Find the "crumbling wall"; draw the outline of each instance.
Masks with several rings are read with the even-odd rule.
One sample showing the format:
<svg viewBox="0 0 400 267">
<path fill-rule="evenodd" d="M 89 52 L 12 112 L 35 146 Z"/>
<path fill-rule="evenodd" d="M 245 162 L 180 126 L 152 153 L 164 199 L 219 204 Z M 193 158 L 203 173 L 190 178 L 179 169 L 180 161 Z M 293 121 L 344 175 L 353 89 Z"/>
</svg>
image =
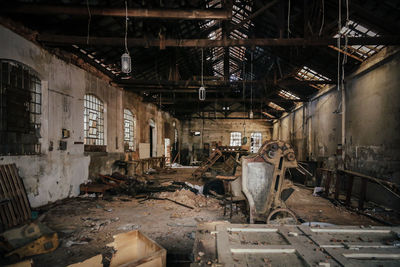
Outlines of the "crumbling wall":
<svg viewBox="0 0 400 267">
<path fill-rule="evenodd" d="M 112 163 L 117 159 L 124 158 L 123 129 L 123 108 L 130 108 L 136 117 L 137 148 L 140 142 L 149 142 L 149 136 L 146 130 L 151 117 L 156 123 L 157 133 L 157 156 L 162 156 L 164 152 L 164 125 L 174 122 L 180 131 L 180 124 L 177 120 L 167 113 L 161 111 L 154 105 L 142 102 L 141 98 L 133 93 L 111 86 L 108 81 L 103 80 L 76 66 L 62 60 L 33 43 L 4 27 L 0 25 L 0 35 L 2 39 L 0 43 L 0 59 L 14 60 L 26 65 L 37 72 L 42 82 L 41 128 L 40 133 L 41 155 L 0 156 L 0 164 L 15 163 L 24 182 L 30 203 L 33 208 L 64 198 L 79 195 L 79 185 L 100 172 L 111 172 Z M 86 93 L 93 93 L 105 103 L 105 128 L 106 152 L 85 153 L 83 141 L 83 100 Z M 70 130 L 70 137 L 62 139 L 62 129 Z M 67 145 L 64 151 L 60 146 L 60 141 L 64 141 Z M 166 134 L 172 139 L 170 130 Z"/>
<path fill-rule="evenodd" d="M 262 132 L 262 141 L 271 140 L 272 136 L 272 125 L 268 122 L 264 120 L 252 120 L 248 119 L 244 120 L 234 119 L 193 119 L 189 120 L 181 121 L 182 127 L 182 143 L 181 148 L 182 156 L 188 161 L 193 155 L 195 150 L 203 149 L 203 144 L 207 143 L 211 146 L 213 142 L 221 143 L 222 146 L 230 146 L 230 132 L 241 132 L 242 138 L 246 136 L 248 140 L 247 145 L 250 145 L 250 137 L 252 132 Z M 194 136 L 190 133 L 196 131 L 200 132 L 200 136 Z"/>
<path fill-rule="evenodd" d="M 400 138 L 399 134 L 400 124 L 400 76 L 400 55 L 398 49 L 389 47 L 385 49 L 362 64 L 359 69 L 346 78 L 345 141 L 344 147 L 346 156 L 344 163 L 347 169 L 384 179 L 400 184 Z M 315 160 L 322 161 L 330 168 L 336 160 L 337 146 L 342 143 L 342 132 L 341 93 L 334 87 L 324 90 L 315 96 L 312 101 L 301 106 L 274 123 L 274 135 L 292 144 L 296 150 L 298 159 L 303 160 Z M 394 207 L 398 207 L 400 203 L 388 192 L 371 184 L 367 191 L 367 198 Z M 358 192 L 358 184 L 357 180 L 353 191 Z"/>
</svg>

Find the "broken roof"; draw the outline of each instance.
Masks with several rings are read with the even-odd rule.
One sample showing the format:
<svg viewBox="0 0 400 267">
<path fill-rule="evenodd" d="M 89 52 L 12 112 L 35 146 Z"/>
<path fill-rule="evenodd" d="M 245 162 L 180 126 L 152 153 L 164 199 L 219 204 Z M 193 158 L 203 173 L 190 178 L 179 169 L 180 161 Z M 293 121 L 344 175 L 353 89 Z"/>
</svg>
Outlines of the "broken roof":
<svg viewBox="0 0 400 267">
<path fill-rule="evenodd" d="M 128 1 L 128 44 L 133 64 L 133 71 L 129 76 L 120 72 L 120 57 L 124 51 L 123 42 L 125 31 L 125 1 L 35 0 L 18 0 L 3 5 L 0 13 L 38 32 L 37 40 L 47 47 L 57 47 L 75 54 L 107 75 L 118 85 L 142 95 L 145 101 L 154 102 L 177 117 L 187 117 L 198 116 L 202 110 L 209 110 L 219 106 L 231 106 L 235 102 L 237 107 L 223 112 L 224 116 L 239 110 L 253 110 L 262 117 L 262 111 L 278 118 L 284 111 L 290 111 L 298 101 L 306 101 L 327 84 L 334 84 L 337 78 L 337 62 L 338 52 L 348 57 L 344 73 L 350 73 L 365 60 L 379 51 L 391 40 L 398 44 L 398 34 L 400 27 L 400 2 L 392 0 L 367 1 L 355 0 L 349 2 L 349 21 L 345 20 L 346 8 L 342 6 L 342 26 L 340 32 L 342 37 L 348 36 L 349 43 L 338 48 L 334 38 L 338 36 L 338 3 L 332 0 L 320 1 L 292 1 L 290 11 L 287 1 L 214 0 L 204 1 L 197 0 L 183 1 Z M 201 48 L 204 54 L 204 82 L 207 92 L 207 100 L 202 102 L 198 100 L 198 89 L 201 84 Z M 351 38 L 370 37 L 362 42 Z"/>
</svg>

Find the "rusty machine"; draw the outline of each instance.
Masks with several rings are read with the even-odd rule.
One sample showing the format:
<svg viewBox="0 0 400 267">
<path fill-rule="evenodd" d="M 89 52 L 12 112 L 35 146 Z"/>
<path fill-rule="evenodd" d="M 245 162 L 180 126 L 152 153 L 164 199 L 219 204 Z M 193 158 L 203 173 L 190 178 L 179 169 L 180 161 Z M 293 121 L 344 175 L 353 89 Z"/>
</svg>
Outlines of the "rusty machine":
<svg viewBox="0 0 400 267">
<path fill-rule="evenodd" d="M 285 173 L 287 168 L 297 168 L 298 166 L 294 152 L 290 145 L 282 141 L 267 141 L 262 145 L 257 154 L 247 156 L 242 158 L 241 190 L 246 197 L 249 209 L 250 219 L 250 223 L 257 221 L 268 221 L 272 215 L 278 212 L 285 212 L 294 217 L 293 213 L 287 210 L 281 196 L 282 191 L 285 189 Z"/>
</svg>

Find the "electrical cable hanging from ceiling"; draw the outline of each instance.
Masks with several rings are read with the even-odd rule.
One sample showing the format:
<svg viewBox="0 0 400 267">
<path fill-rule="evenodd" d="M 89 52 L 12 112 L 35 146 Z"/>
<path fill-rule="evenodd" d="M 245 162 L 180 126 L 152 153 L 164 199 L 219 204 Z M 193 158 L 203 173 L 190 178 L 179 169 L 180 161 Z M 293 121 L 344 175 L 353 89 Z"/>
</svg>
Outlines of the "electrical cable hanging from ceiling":
<svg viewBox="0 0 400 267">
<path fill-rule="evenodd" d="M 290 20 L 291 6 L 291 2 L 292 1 L 288 0 L 288 11 L 287 26 L 287 36 L 289 39 L 291 31 L 290 30 Z"/>
<path fill-rule="evenodd" d="M 206 91 L 204 86 L 203 77 L 203 55 L 204 57 L 203 52 L 203 47 L 201 50 L 201 87 L 199 89 L 199 99 L 200 101 L 204 101 L 206 97 Z"/>
<path fill-rule="evenodd" d="M 244 106 L 243 113 L 243 119 L 244 131 L 243 144 L 245 144 L 245 140 L 247 144 L 247 137 L 246 140 L 244 139 L 246 136 L 245 131 L 246 133 L 246 111 L 245 90 L 246 89 L 245 86 L 246 75 L 245 74 L 245 61 L 243 61 L 243 73 L 242 77 L 243 84 L 242 82 L 243 90 L 243 108 Z"/>
<path fill-rule="evenodd" d="M 345 26 L 346 31 L 344 34 L 344 39 L 345 39 L 343 56 L 342 65 L 342 71 L 341 84 L 342 90 L 344 90 L 345 72 L 344 66 L 347 62 L 348 35 L 349 31 L 348 32 L 350 20 L 349 19 L 349 7 L 348 0 L 346 0 L 346 22 L 344 28 Z"/>
<path fill-rule="evenodd" d="M 343 0 L 337 0 L 339 1 L 338 16 L 338 35 L 337 42 L 338 54 L 337 71 L 337 89 L 339 92 L 340 88 L 340 57 L 341 51 L 340 53 L 341 43 L 341 28 L 342 30 L 341 21 L 341 1 Z"/>
<path fill-rule="evenodd" d="M 325 3 L 324 5 L 325 0 L 322 0 L 322 20 L 320 29 L 319 34 L 320 37 L 322 34 L 323 29 L 325 21 Z"/>
<path fill-rule="evenodd" d="M 250 113 L 250 117 L 252 120 L 253 116 L 253 109 L 252 111 L 253 105 L 253 49 L 251 52 L 251 58 L 250 79 L 251 98 L 250 101 L 251 99 Z"/>
<path fill-rule="evenodd" d="M 86 0 L 86 4 L 88 13 L 88 19 L 87 34 L 87 38 L 86 42 L 88 46 L 89 44 L 90 28 L 91 22 L 91 14 L 89 6 L 89 0 Z"/>
<path fill-rule="evenodd" d="M 125 52 L 121 57 L 121 70 L 123 73 L 127 73 L 127 74 L 131 72 L 131 59 L 128 48 L 127 41 L 128 22 L 128 12 L 127 1 L 125 1 L 125 39 L 124 37 L 125 45 Z"/>
</svg>

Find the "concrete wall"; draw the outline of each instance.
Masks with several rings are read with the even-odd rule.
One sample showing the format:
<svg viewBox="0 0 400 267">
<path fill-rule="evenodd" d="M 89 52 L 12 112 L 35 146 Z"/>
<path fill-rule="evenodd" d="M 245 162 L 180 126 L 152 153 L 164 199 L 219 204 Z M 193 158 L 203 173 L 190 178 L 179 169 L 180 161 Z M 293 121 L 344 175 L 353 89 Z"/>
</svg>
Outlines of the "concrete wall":
<svg viewBox="0 0 400 267">
<path fill-rule="evenodd" d="M 176 121 L 176 127 L 180 127 L 179 122 L 167 113 L 159 111 L 153 104 L 142 103 L 140 97 L 132 93 L 110 86 L 109 83 L 74 65 L 67 63 L 27 40 L 4 27 L 0 25 L 0 59 L 14 60 L 24 64 L 36 71 L 42 81 L 41 132 L 41 155 L 11 156 L 0 156 L 0 164 L 15 163 L 23 180 L 32 207 L 37 207 L 64 198 L 79 195 L 79 185 L 87 180 L 90 176 L 95 177 L 98 172 L 110 172 L 113 161 L 123 157 L 123 108 L 130 108 L 136 117 L 136 148 L 140 142 L 149 143 L 149 137 L 146 131 L 150 118 L 156 122 L 157 134 L 157 156 L 162 156 L 164 152 L 164 138 L 170 138 L 173 143 L 173 128 L 172 123 Z M 93 93 L 105 103 L 106 146 L 107 153 L 85 153 L 83 142 L 83 98 L 86 93 Z M 62 128 L 70 130 L 71 136 L 63 140 L 67 142 L 67 150 L 59 150 L 58 145 L 62 137 Z M 52 141 L 54 150 L 48 149 Z M 164 128 L 170 129 L 166 132 Z"/>
<path fill-rule="evenodd" d="M 344 126 L 345 142 L 344 147 L 346 156 L 344 162 L 347 169 L 384 179 L 400 184 L 400 101 L 400 54 L 397 48 L 387 48 L 362 64 L 359 69 L 347 77 L 345 100 Z M 337 145 L 342 143 L 342 114 L 335 112 L 341 103 L 341 93 L 335 88 L 329 88 L 319 94 L 310 102 L 305 104 L 279 120 L 274 122 L 274 131 L 273 136 L 292 143 L 296 151 L 298 159 L 303 160 L 307 159 L 324 161 L 326 165 L 332 167 L 333 157 L 336 153 Z M 376 201 L 380 201 L 392 206 L 399 206 L 399 201 L 394 199 L 387 191 L 383 190 L 371 185 L 367 197 Z"/>
<path fill-rule="evenodd" d="M 242 137 L 246 136 L 248 139 L 247 145 L 250 145 L 250 136 L 252 132 L 261 132 L 263 141 L 271 140 L 272 136 L 272 125 L 265 120 L 257 120 L 225 119 L 192 119 L 188 120 L 182 121 L 182 138 L 181 151 L 183 151 L 183 155 L 187 155 L 189 158 L 193 156 L 193 151 L 197 149 L 202 149 L 204 143 L 208 143 L 210 146 L 214 142 L 220 142 L 224 146 L 230 146 L 230 132 L 242 132 Z M 192 136 L 191 132 L 197 131 L 201 132 L 201 136 Z"/>
</svg>

